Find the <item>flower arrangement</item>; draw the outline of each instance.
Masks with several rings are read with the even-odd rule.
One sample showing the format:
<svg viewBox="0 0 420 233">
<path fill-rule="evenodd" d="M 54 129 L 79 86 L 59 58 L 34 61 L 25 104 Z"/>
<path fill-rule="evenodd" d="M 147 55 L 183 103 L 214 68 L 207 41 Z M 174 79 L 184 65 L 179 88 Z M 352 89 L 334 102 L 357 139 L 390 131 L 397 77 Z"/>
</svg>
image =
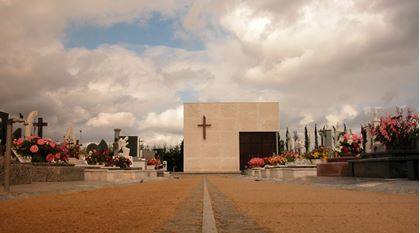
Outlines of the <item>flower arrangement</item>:
<svg viewBox="0 0 420 233">
<path fill-rule="evenodd" d="M 291 151 L 287 151 L 280 156 L 283 156 L 287 161 L 288 162 L 292 162 L 299 158 L 300 158 L 300 154 L 297 152 Z"/>
<path fill-rule="evenodd" d="M 129 168 L 132 163 L 131 160 L 123 156 L 115 156 L 113 160 L 113 164 L 116 166 L 120 167 L 121 169 L 128 168 Z"/>
<path fill-rule="evenodd" d="M 156 166 L 160 164 L 160 160 L 158 159 L 151 159 L 147 161 L 147 165 L 152 165 Z"/>
<path fill-rule="evenodd" d="M 23 156 L 31 157 L 31 162 L 42 162 L 59 163 L 63 163 L 67 161 L 69 154 L 68 146 L 66 143 L 58 144 L 52 140 L 45 138 L 41 138 L 37 136 L 31 136 L 26 139 L 19 138 L 13 140 L 13 149 L 18 153 Z"/>
<path fill-rule="evenodd" d="M 360 154 L 361 150 L 361 148 L 362 138 L 355 134 L 351 134 L 347 132 L 344 132 L 346 133 L 340 135 L 339 140 L 339 144 L 338 151 L 341 156 L 350 154 L 355 155 Z"/>
<path fill-rule="evenodd" d="M 276 155 L 272 156 L 263 158 L 265 163 L 265 165 L 284 165 L 286 162 L 287 161 L 285 157 L 279 155 Z"/>
<path fill-rule="evenodd" d="M 104 164 L 107 166 L 112 166 L 113 164 L 112 157 L 108 149 L 103 149 L 105 150 L 96 151 L 98 150 L 89 151 L 89 153 L 87 157 L 85 158 L 88 164 L 92 165 L 99 164 L 101 165 Z"/>
<path fill-rule="evenodd" d="M 264 167 L 265 163 L 264 159 L 263 158 L 255 157 L 251 159 L 250 160 L 248 163 L 249 167 L 251 168 L 260 167 Z"/>
<path fill-rule="evenodd" d="M 375 137 L 375 141 L 378 141 L 390 148 L 407 147 L 411 147 L 418 143 L 419 137 L 419 130 L 418 125 L 419 119 L 418 114 L 414 113 L 409 109 L 407 108 L 405 112 L 401 109 L 396 109 L 396 115 L 383 117 L 380 120 L 379 125 L 375 126 L 371 124 L 368 125 L 367 128 Z"/>
<path fill-rule="evenodd" d="M 314 149 L 309 153 L 305 154 L 305 158 L 310 160 L 315 159 L 326 159 L 328 156 L 328 148 L 324 147 L 319 147 Z"/>
</svg>

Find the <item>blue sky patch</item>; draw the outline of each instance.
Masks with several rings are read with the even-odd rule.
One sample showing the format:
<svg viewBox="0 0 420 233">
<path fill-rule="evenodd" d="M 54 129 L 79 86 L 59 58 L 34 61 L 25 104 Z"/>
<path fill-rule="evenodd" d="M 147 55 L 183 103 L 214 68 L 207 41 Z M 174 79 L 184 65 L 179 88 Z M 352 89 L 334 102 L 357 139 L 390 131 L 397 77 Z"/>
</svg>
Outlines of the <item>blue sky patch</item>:
<svg viewBox="0 0 420 233">
<path fill-rule="evenodd" d="M 156 45 L 193 50 L 200 50 L 204 48 L 204 44 L 197 38 L 192 38 L 187 42 L 174 38 L 173 32 L 178 23 L 177 19 L 160 18 L 159 14 L 154 14 L 143 26 L 139 22 L 123 23 L 115 24 L 109 27 L 103 27 L 96 25 L 90 24 L 70 23 L 66 29 L 65 36 L 62 40 L 64 44 L 67 48 L 84 47 L 90 49 L 94 49 L 103 44 L 126 44 L 141 45 L 158 46 Z"/>
</svg>

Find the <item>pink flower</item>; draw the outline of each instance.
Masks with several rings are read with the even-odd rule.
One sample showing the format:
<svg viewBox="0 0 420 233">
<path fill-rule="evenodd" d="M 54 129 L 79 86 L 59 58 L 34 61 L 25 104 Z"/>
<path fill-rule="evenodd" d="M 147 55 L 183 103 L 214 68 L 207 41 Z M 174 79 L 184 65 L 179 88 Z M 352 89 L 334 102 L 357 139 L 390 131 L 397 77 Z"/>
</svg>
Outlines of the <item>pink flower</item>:
<svg viewBox="0 0 420 233">
<path fill-rule="evenodd" d="M 46 156 L 46 160 L 49 162 L 53 161 L 54 157 L 51 153 Z"/>
<path fill-rule="evenodd" d="M 39 152 L 38 151 L 39 149 L 37 145 L 33 145 L 30 147 L 30 151 L 33 153 Z"/>
<path fill-rule="evenodd" d="M 346 133 L 342 136 L 344 136 L 344 140 L 346 141 L 349 140 L 349 135 L 350 134 Z"/>
<path fill-rule="evenodd" d="M 60 153 L 56 153 L 55 156 L 56 159 L 60 159 L 61 156 Z"/>
<path fill-rule="evenodd" d="M 353 141 L 357 141 L 359 139 L 357 135 L 355 134 L 352 135 Z"/>
<path fill-rule="evenodd" d="M 20 138 L 15 141 L 15 145 L 20 146 L 22 143 L 23 145 L 23 140 L 24 139 Z"/>
<path fill-rule="evenodd" d="M 37 144 L 40 145 L 45 145 L 46 142 L 47 141 L 41 138 L 37 140 Z"/>
<path fill-rule="evenodd" d="M 55 143 L 51 141 L 50 143 L 49 141 L 49 145 L 51 148 L 55 148 L 56 144 Z"/>
</svg>

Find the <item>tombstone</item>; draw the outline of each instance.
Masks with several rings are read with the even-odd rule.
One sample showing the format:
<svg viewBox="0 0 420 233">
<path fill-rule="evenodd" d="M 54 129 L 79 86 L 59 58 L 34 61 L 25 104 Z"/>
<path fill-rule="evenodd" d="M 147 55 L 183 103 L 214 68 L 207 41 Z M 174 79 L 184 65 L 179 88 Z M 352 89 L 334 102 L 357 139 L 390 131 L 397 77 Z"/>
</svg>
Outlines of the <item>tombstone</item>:
<svg viewBox="0 0 420 233">
<path fill-rule="evenodd" d="M 129 150 L 129 156 L 135 157 L 139 157 L 139 143 L 138 136 L 124 136 L 120 136 L 120 140 L 122 138 L 124 139 L 126 137 L 128 138 L 128 144 L 126 146 Z"/>
<path fill-rule="evenodd" d="M 70 128 L 67 128 L 66 135 L 65 133 L 64 140 L 67 142 L 71 144 L 76 144 L 76 139 L 73 132 L 73 128 L 72 127 L 68 127 Z"/>
<path fill-rule="evenodd" d="M 14 138 L 12 139 L 17 139 L 22 138 L 22 130 L 21 128 L 17 128 L 13 133 L 12 137 Z"/>
<path fill-rule="evenodd" d="M 165 171 L 167 171 L 167 161 L 163 161 L 162 164 L 162 169 Z"/>
<path fill-rule="evenodd" d="M 327 147 L 329 155 L 328 156 L 329 158 L 333 158 L 334 157 L 333 150 L 335 147 L 333 140 L 332 130 L 327 128 L 323 128 L 325 129 L 319 131 L 320 134 L 322 138 L 322 146 Z"/>
<path fill-rule="evenodd" d="M 3 155 L 5 151 L 6 138 L 7 124 L 8 119 L 9 115 L 9 114 L 4 112 L 0 112 L 0 155 Z"/>
<path fill-rule="evenodd" d="M 99 144 L 97 148 L 98 151 L 108 150 L 109 148 L 108 149 L 108 144 L 106 143 L 104 139 L 102 139 Z"/>
<path fill-rule="evenodd" d="M 94 143 L 90 143 L 86 148 L 86 150 L 89 154 L 89 152 L 94 150 L 98 151 L 98 145 Z"/>
<path fill-rule="evenodd" d="M 24 135 L 25 139 L 32 135 L 31 131 L 31 127 L 33 127 L 33 123 L 35 118 L 38 114 L 38 111 L 32 111 L 28 116 L 25 121 L 24 126 L 25 126 Z"/>
<path fill-rule="evenodd" d="M 127 147 L 128 143 L 128 137 L 123 137 L 125 138 L 120 138 L 118 141 L 118 150 L 119 154 L 122 154 L 122 156 L 127 157 L 131 156 L 130 155 L 130 149 Z"/>
<path fill-rule="evenodd" d="M 48 123 L 44 122 L 43 123 L 43 119 L 44 118 L 40 117 L 39 116 L 38 121 L 39 122 L 33 123 L 33 126 L 37 128 L 37 135 L 41 138 L 43 138 L 43 128 L 44 126 L 48 126 Z"/>
<path fill-rule="evenodd" d="M 369 152 L 385 152 L 386 150 L 386 146 L 383 144 L 375 140 L 374 136 L 369 133 L 370 139 L 371 147 Z M 380 125 L 380 119 L 377 115 L 377 110 L 375 110 L 373 116 L 372 123 L 375 128 Z"/>
</svg>

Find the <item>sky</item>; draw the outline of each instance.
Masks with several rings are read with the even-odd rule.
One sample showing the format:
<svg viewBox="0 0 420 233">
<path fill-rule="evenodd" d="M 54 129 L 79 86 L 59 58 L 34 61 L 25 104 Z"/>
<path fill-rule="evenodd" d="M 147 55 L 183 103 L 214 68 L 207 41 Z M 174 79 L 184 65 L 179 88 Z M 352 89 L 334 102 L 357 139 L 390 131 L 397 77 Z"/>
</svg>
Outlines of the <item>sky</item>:
<svg viewBox="0 0 420 233">
<path fill-rule="evenodd" d="M 114 128 L 122 128 L 122 135 L 138 135 L 148 145 L 175 145 L 183 138 L 183 102 L 278 102 L 280 109 L 280 124 L 282 138 L 286 129 L 303 132 L 305 124 L 311 129 L 316 123 L 319 128 L 326 124 L 344 123 L 355 131 L 372 119 L 372 109 L 377 109 L 379 115 L 390 114 L 396 107 L 407 106 L 418 112 L 419 100 L 419 2 L 415 0 L 396 1 L 392 0 L 331 0 L 313 1 L 309 0 L 219 1 L 160 0 L 150 1 L 128 0 L 76 0 L 72 1 L 42 0 L 20 1 L 0 0 L 0 110 L 15 116 L 37 110 L 49 126 L 43 130 L 46 137 L 61 140 L 70 126 L 83 143 L 97 142 L 101 139 L 112 141 Z"/>
</svg>

